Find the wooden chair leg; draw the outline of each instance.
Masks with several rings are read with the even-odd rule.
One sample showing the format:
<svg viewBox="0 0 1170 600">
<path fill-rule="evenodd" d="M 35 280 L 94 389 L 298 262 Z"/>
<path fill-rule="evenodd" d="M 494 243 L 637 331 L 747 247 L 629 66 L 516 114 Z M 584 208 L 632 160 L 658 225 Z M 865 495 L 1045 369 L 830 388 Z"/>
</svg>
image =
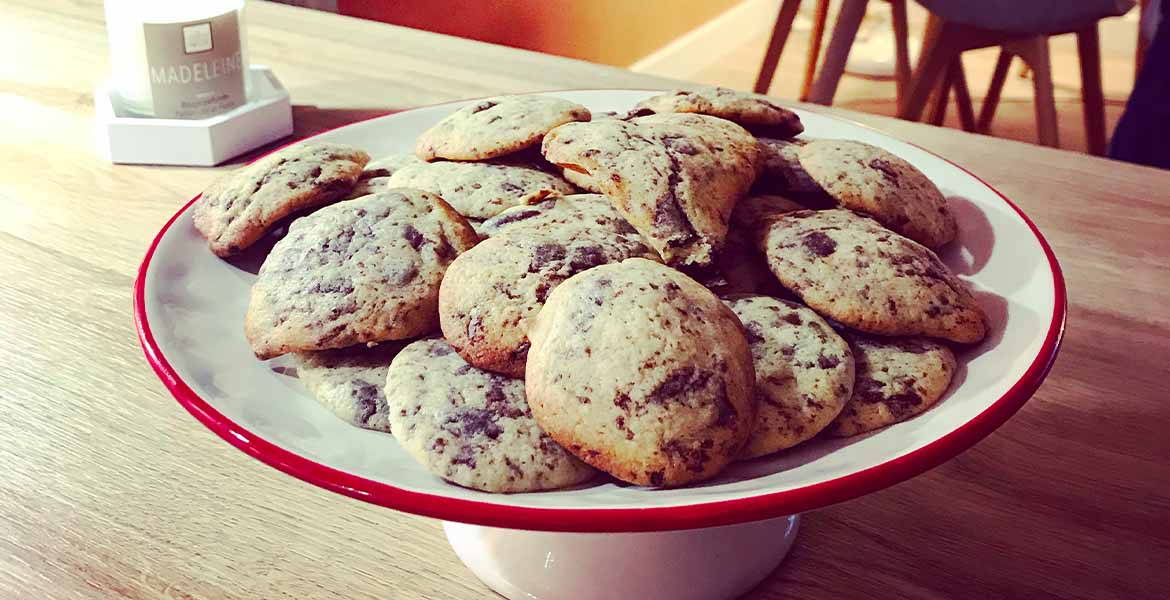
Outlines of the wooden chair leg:
<svg viewBox="0 0 1170 600">
<path fill-rule="evenodd" d="M 808 98 L 810 102 L 826 105 L 831 104 L 840 79 L 844 72 L 850 50 L 864 16 L 868 0 L 843 0 L 831 38 L 822 64 L 810 90 Z"/>
<path fill-rule="evenodd" d="M 906 0 L 890 0 L 892 15 L 892 22 L 895 41 L 895 73 L 896 93 L 899 105 L 907 92 L 911 76 L 911 69 L 909 51 L 909 39 Z"/>
<path fill-rule="evenodd" d="M 801 0 L 785 0 L 780 8 L 769 43 L 754 88 L 755 93 L 767 93 L 778 65 L 779 59 L 792 27 L 793 22 L 800 5 Z"/>
<path fill-rule="evenodd" d="M 1051 66 L 1047 36 L 1040 35 L 1004 44 L 1008 50 L 1022 58 L 1031 69 L 1033 81 L 1038 138 L 1040 144 L 1052 147 L 1059 147 L 1059 138 Z"/>
<path fill-rule="evenodd" d="M 1102 86 L 1098 26 L 1096 22 L 1077 33 L 1077 42 L 1081 73 L 1083 113 L 1089 154 L 1104 156 L 1106 149 L 1106 133 L 1104 101 Z"/>
<path fill-rule="evenodd" d="M 977 131 L 983 133 L 989 132 L 991 123 L 994 117 L 1010 67 L 1013 57 L 1010 53 L 1001 48 L 994 70 L 990 85 L 982 103 L 976 126 Z"/>
<path fill-rule="evenodd" d="M 935 15 L 931 15 L 927 23 L 918 62 L 911 80 L 908 92 L 899 104 L 898 118 L 914 121 L 920 120 L 933 91 L 939 83 L 939 79 L 943 76 L 951 60 L 958 54 L 958 50 L 950 44 L 948 36 L 944 34 L 948 28 L 948 24 Z"/>
<path fill-rule="evenodd" d="M 807 56 L 804 77 L 799 97 L 800 101 L 807 101 L 816 72 L 827 19 L 830 0 L 817 0 Z"/>
<path fill-rule="evenodd" d="M 1140 0 L 1139 7 L 1139 20 L 1137 36 L 1137 43 L 1135 51 L 1135 79 L 1140 72 L 1143 64 L 1149 41 L 1142 35 L 1142 26 L 1145 20 L 1145 12 L 1148 6 L 1149 0 Z"/>
<path fill-rule="evenodd" d="M 953 72 L 949 67 L 944 74 L 943 79 L 936 89 L 931 100 L 931 110 L 927 118 L 927 122 L 936 126 L 943 126 L 949 102 L 950 92 L 954 84 L 953 76 Z"/>
<path fill-rule="evenodd" d="M 971 132 L 976 131 L 974 114 L 971 96 L 960 56 L 957 56 L 952 62 L 949 68 L 950 76 L 955 94 L 955 99 L 961 127 L 964 131 Z"/>
</svg>

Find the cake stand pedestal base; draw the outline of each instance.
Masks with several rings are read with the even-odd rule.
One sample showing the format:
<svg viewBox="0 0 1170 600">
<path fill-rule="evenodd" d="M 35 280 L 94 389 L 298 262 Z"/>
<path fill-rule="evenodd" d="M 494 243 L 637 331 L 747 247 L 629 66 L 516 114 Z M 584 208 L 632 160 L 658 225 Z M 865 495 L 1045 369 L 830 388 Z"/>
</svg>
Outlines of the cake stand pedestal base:
<svg viewBox="0 0 1170 600">
<path fill-rule="evenodd" d="M 459 558 L 486 585 L 511 600 L 613 600 L 629 598 L 640 600 L 715 600 L 736 598 L 758 584 L 784 559 L 796 536 L 800 517 L 795 515 L 767 520 L 713 528 L 641 533 L 570 533 L 515 530 L 444 522 L 445 534 Z"/>
</svg>

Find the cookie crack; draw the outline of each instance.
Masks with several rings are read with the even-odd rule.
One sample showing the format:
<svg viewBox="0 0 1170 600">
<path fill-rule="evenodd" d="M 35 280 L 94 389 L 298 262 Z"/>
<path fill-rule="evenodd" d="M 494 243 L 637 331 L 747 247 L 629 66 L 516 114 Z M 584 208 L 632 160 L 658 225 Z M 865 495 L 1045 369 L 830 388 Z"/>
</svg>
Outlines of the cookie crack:
<svg viewBox="0 0 1170 600">
<path fill-rule="evenodd" d="M 666 186 L 667 190 L 656 202 L 652 223 L 655 228 L 664 230 L 670 233 L 664 237 L 668 246 L 675 248 L 688 244 L 698 237 L 696 230 L 681 206 L 677 194 L 677 189 L 681 181 L 681 167 L 678 159 L 668 148 L 664 153 L 670 162 L 668 169 Z"/>
</svg>

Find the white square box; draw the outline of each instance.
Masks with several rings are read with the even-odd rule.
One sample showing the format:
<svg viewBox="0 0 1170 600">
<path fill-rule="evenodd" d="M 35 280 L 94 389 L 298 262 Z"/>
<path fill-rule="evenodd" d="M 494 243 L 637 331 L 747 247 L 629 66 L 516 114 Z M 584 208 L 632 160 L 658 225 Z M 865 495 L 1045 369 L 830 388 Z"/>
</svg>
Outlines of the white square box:
<svg viewBox="0 0 1170 600">
<path fill-rule="evenodd" d="M 260 146 L 292 134 L 293 128 L 290 95 L 267 67 L 252 64 L 247 75 L 251 78 L 252 98 L 248 103 L 229 112 L 206 119 L 193 120 L 120 117 L 116 115 L 109 82 L 95 91 L 98 148 L 107 159 L 115 163 L 202 166 L 213 166 Z"/>
</svg>

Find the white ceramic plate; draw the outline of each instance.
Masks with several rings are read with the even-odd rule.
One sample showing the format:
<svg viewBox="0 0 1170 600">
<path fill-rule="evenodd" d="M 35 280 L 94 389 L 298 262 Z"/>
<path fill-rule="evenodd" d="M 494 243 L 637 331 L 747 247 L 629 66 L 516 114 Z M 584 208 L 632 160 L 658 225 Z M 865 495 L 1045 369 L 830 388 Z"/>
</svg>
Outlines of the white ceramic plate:
<svg viewBox="0 0 1170 600">
<path fill-rule="evenodd" d="M 159 233 L 142 263 L 135 290 L 135 314 L 146 357 L 175 397 L 204 424 L 238 448 L 283 471 L 327 489 L 384 506 L 454 521 L 535 530 L 596 531 L 670 530 L 744 522 L 803 511 L 861 495 L 911 477 L 959 453 L 998 427 L 1036 390 L 1054 360 L 1065 320 L 1065 286 L 1053 253 L 1033 224 L 1003 196 L 969 173 L 942 158 L 857 124 L 813 112 L 798 111 L 806 127 L 805 138 L 853 138 L 886 148 L 923 170 L 947 195 L 960 223 L 959 239 L 941 254 L 949 267 L 972 284 L 991 321 L 991 333 L 981 345 L 958 352 L 961 365 L 949 394 L 925 414 L 867 435 L 842 440 L 816 439 L 779 455 L 736 464 L 713 481 L 678 489 L 645 489 L 603 478 L 574 490 L 497 496 L 451 485 L 421 469 L 389 435 L 353 428 L 318 405 L 292 376 L 286 358 L 265 362 L 255 360 L 243 335 L 243 319 L 254 269 L 215 258 L 193 227 L 188 203 Z M 469 101 L 420 108 L 357 123 L 318 135 L 314 140 L 347 143 L 366 149 L 373 157 L 412 151 L 415 136 Z M 625 111 L 650 93 L 641 91 L 596 90 L 551 93 L 602 111 Z"/>
</svg>

